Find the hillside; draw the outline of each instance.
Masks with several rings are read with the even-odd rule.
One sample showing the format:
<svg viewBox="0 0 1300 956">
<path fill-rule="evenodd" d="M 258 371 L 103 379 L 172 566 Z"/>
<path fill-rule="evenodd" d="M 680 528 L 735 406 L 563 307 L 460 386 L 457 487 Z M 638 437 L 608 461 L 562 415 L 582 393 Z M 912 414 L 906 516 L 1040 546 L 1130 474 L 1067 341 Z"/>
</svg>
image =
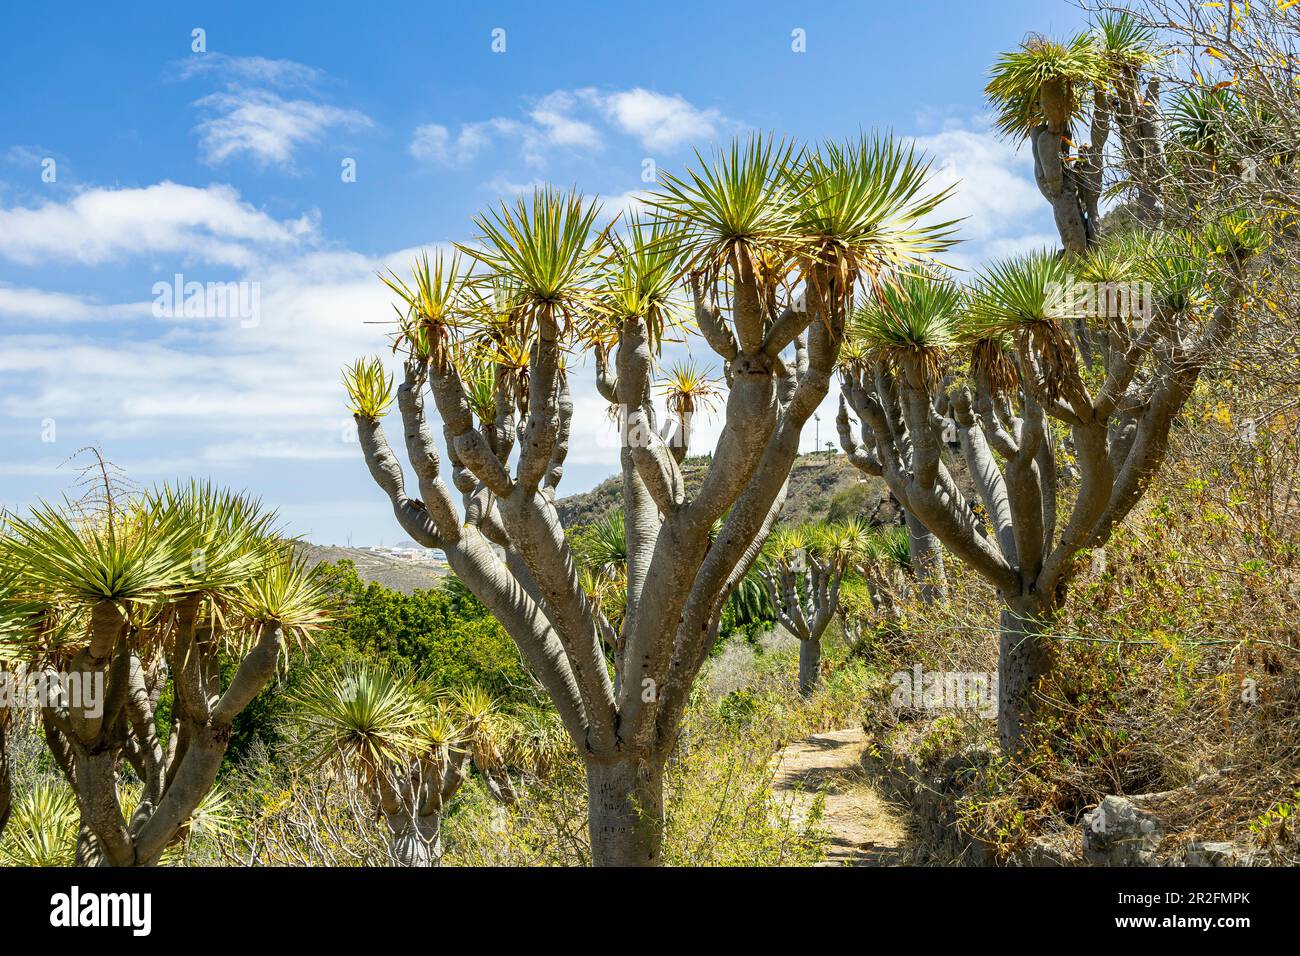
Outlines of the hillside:
<svg viewBox="0 0 1300 956">
<path fill-rule="evenodd" d="M 865 476 L 851 465 L 846 456 L 841 454 L 810 453 L 801 456 L 795 461 L 780 522 L 794 524 L 833 517 L 837 519 L 856 514 L 875 524 L 891 523 L 897 520 L 895 508 L 889 503 L 888 491 L 881 479 Z M 615 476 L 604 481 L 590 491 L 564 497 L 557 502 L 557 509 L 566 528 L 593 522 L 621 508 L 621 478 Z M 693 492 L 699 487 L 710 463 L 709 457 L 687 458 L 683 467 L 688 489 Z"/>
<path fill-rule="evenodd" d="M 361 549 L 353 548 L 313 545 L 304 543 L 301 546 L 311 566 L 322 562 L 333 563 L 346 559 L 353 562 L 362 581 L 376 582 L 387 588 L 408 594 L 416 590 L 436 587 L 449 572 L 445 562 L 418 563 L 391 558 Z"/>
</svg>

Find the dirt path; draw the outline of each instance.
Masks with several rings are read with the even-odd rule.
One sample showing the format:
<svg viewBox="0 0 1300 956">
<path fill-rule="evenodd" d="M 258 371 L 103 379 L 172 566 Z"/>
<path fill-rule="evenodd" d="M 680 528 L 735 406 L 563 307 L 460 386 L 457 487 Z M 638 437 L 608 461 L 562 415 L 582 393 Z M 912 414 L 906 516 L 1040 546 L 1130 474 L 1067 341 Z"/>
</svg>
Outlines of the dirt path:
<svg viewBox="0 0 1300 956">
<path fill-rule="evenodd" d="M 826 860 L 819 865 L 883 866 L 904 864 L 906 835 L 902 821 L 869 784 L 861 768 L 860 759 L 867 742 L 864 732 L 859 728 L 814 735 L 790 745 L 777 756 L 774 792 L 779 800 L 793 802 L 796 820 L 808 812 L 818 791 L 824 789 L 825 799 L 821 825 L 831 833 Z"/>
</svg>

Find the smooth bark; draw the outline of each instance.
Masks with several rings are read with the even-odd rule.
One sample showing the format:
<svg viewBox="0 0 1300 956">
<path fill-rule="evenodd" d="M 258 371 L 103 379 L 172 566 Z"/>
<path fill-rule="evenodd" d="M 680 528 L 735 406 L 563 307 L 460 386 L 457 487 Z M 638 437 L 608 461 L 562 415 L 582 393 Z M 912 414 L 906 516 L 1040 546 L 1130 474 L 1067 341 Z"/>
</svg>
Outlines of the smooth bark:
<svg viewBox="0 0 1300 956">
<path fill-rule="evenodd" d="M 594 866 L 655 866 L 660 863 L 664 818 L 662 758 L 648 755 L 645 759 L 587 760 L 589 822 L 592 862 Z"/>
<path fill-rule="evenodd" d="M 1000 745 L 1005 753 L 1019 752 L 1025 742 L 1027 728 L 1031 725 L 1037 708 L 1036 688 L 1040 679 L 1051 671 L 1052 651 L 1048 639 L 1053 611 L 1045 603 L 1018 599 L 1001 610 L 999 635 L 998 708 L 998 731 Z"/>
<path fill-rule="evenodd" d="M 799 684 L 801 694 L 806 697 L 811 696 L 815 690 L 820 678 L 820 666 L 822 651 L 820 639 L 800 639 L 799 670 Z"/>
</svg>

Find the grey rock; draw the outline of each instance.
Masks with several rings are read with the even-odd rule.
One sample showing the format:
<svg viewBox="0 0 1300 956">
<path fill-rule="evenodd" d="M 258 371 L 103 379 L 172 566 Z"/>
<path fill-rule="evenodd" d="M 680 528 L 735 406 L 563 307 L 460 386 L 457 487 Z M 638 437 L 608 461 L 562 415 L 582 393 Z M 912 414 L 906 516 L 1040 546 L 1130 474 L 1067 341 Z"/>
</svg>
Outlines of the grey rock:
<svg viewBox="0 0 1300 956">
<path fill-rule="evenodd" d="M 1086 863 L 1104 866 L 1155 866 L 1155 851 L 1162 836 L 1162 827 L 1157 819 L 1139 808 L 1126 798 L 1112 795 L 1104 798 L 1097 808 L 1084 815 L 1082 826 L 1083 855 Z"/>
<path fill-rule="evenodd" d="M 1188 867 L 1228 867 L 1249 865 L 1249 850 L 1232 842 L 1195 842 L 1188 845 L 1185 851 L 1185 862 Z"/>
</svg>

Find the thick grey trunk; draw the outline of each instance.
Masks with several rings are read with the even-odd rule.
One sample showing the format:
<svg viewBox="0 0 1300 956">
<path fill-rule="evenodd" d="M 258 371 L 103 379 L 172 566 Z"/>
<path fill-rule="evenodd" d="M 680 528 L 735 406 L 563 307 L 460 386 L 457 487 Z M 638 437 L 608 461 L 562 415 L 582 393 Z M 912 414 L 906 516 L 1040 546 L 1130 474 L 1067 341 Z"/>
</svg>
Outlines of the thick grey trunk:
<svg viewBox="0 0 1300 956">
<path fill-rule="evenodd" d="M 658 866 L 661 861 L 661 846 L 664 820 L 663 799 L 663 765 L 657 757 L 641 760 L 627 758 L 618 760 L 589 760 L 587 764 L 589 831 L 593 866 Z"/>
<path fill-rule="evenodd" d="M 946 582 L 942 546 L 938 538 L 917 518 L 908 509 L 904 514 L 909 537 L 909 553 L 914 573 L 920 585 L 920 596 L 925 603 L 932 603 L 946 598 Z"/>
<path fill-rule="evenodd" d="M 1038 680 L 1051 670 L 1051 651 L 1044 636 L 1050 631 L 1051 609 L 1043 603 L 1018 600 L 1001 611 L 1000 626 L 998 688 L 998 727 L 1000 743 L 1004 754 L 1014 754 L 1024 746 L 1026 733 L 1036 708 L 1035 691 Z"/>
<path fill-rule="evenodd" d="M 230 739 L 230 732 L 227 726 L 213 727 L 195 728 L 194 736 L 173 782 L 160 803 L 151 813 L 135 840 L 135 864 L 141 866 L 156 866 L 163 853 L 171 844 L 202 799 L 213 787 Z"/>
<path fill-rule="evenodd" d="M 1045 126 L 1039 126 L 1031 135 L 1035 164 L 1035 178 L 1040 191 L 1052 206 L 1054 219 L 1067 256 L 1081 256 L 1085 254 L 1090 240 L 1090 226 L 1085 220 L 1083 207 L 1071 173 L 1067 169 L 1061 152 L 1062 130 L 1053 131 Z"/>
<path fill-rule="evenodd" d="M 799 684 L 801 694 L 806 697 L 811 696 L 815 689 L 819 679 L 820 673 L 821 647 L 820 640 L 814 639 L 800 640 L 799 673 Z"/>
<path fill-rule="evenodd" d="M 441 812 L 422 815 L 403 812 L 388 816 L 387 821 L 391 836 L 391 850 L 394 862 L 402 867 L 435 867 L 441 865 L 443 851 L 441 837 Z"/>
</svg>

